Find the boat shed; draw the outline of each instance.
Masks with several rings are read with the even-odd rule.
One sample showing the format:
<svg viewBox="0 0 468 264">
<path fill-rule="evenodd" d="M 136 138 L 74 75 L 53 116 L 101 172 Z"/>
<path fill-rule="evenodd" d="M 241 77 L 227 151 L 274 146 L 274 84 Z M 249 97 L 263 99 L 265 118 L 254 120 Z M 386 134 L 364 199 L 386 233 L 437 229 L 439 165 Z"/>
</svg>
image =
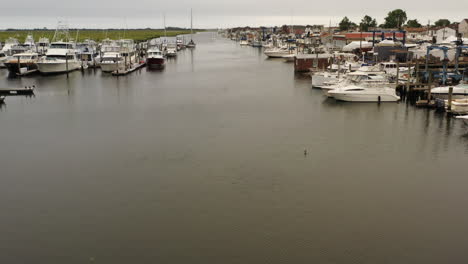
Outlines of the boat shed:
<svg viewBox="0 0 468 264">
<path fill-rule="evenodd" d="M 330 65 L 331 59 L 333 55 L 329 54 L 298 54 L 295 58 L 294 62 L 294 66 L 295 72 L 306 72 L 310 71 L 310 68 L 320 68 L 318 69 L 326 68 Z"/>
</svg>

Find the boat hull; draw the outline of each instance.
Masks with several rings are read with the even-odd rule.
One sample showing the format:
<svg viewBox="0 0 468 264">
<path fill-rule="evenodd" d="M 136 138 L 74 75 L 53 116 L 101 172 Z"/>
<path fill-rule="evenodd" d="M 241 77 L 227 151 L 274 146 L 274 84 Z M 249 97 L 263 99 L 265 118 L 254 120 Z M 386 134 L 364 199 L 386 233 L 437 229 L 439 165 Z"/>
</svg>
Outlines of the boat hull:
<svg viewBox="0 0 468 264">
<path fill-rule="evenodd" d="M 330 91 L 329 94 L 334 98 L 337 100 L 341 101 L 352 102 L 396 102 L 400 100 L 400 97 L 395 95 L 381 93 L 383 94 L 375 93 L 367 93 L 363 94 L 350 92 L 338 92 Z"/>
<path fill-rule="evenodd" d="M 20 73 L 20 69 L 25 68 L 28 70 L 26 71 L 36 70 L 37 68 L 37 64 L 32 62 L 28 63 L 20 63 L 20 67 L 18 67 L 18 63 L 5 63 L 5 66 L 11 74 L 18 74 Z"/>
<path fill-rule="evenodd" d="M 119 64 L 117 63 L 109 63 L 101 62 L 100 67 L 101 67 L 101 71 L 104 72 L 113 72 L 118 70 L 119 68 Z"/>
<path fill-rule="evenodd" d="M 165 66 L 165 62 L 164 58 L 148 58 L 146 59 L 146 63 L 148 67 L 148 68 L 159 69 L 164 68 Z"/>
<path fill-rule="evenodd" d="M 76 61 L 69 61 L 68 64 L 68 68 L 66 62 L 55 62 L 51 63 L 47 62 L 43 63 L 37 63 L 37 68 L 40 72 L 44 74 L 61 73 L 70 72 L 78 69 L 81 67 L 80 62 Z"/>
</svg>

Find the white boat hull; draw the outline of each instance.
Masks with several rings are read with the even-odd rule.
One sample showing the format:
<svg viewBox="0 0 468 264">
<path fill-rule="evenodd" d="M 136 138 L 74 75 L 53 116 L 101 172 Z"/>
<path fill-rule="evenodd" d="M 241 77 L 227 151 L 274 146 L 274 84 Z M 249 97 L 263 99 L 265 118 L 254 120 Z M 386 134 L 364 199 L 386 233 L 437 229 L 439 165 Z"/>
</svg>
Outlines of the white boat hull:
<svg viewBox="0 0 468 264">
<path fill-rule="evenodd" d="M 69 61 L 68 64 L 68 68 L 66 62 L 41 62 L 37 63 L 37 67 L 39 71 L 39 72 L 47 74 L 48 73 L 61 73 L 73 71 L 79 69 L 81 66 L 80 62 L 76 61 Z"/>
<path fill-rule="evenodd" d="M 344 92 L 330 91 L 329 94 L 335 98 L 335 99 L 340 101 L 355 102 L 396 102 L 400 100 L 400 97 L 396 95 L 392 94 L 384 93 L 377 93 L 379 92 L 373 93 L 369 92 L 365 93 Z"/>
<path fill-rule="evenodd" d="M 109 63 L 101 62 L 100 67 L 101 65 L 101 71 L 106 72 L 113 72 L 118 70 L 119 68 L 119 64 L 117 63 Z"/>
</svg>

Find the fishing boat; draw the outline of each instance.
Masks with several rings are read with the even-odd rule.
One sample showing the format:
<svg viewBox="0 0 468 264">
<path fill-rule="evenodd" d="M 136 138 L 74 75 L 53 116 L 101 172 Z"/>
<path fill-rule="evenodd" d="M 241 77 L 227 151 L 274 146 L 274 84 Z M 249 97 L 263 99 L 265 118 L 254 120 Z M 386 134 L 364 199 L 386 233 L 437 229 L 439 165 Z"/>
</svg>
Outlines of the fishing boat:
<svg viewBox="0 0 468 264">
<path fill-rule="evenodd" d="M 37 67 L 39 71 L 44 74 L 57 73 L 63 73 L 72 71 L 76 70 L 80 68 L 81 64 L 76 55 L 75 51 L 75 45 L 71 42 L 58 41 L 51 44 L 45 56 L 39 59 L 37 63 Z"/>
<path fill-rule="evenodd" d="M 149 68 L 153 68 L 160 69 L 164 68 L 165 66 L 166 61 L 161 51 L 156 47 L 152 48 L 150 48 L 147 53 L 146 63 Z"/>
<path fill-rule="evenodd" d="M 463 120 L 466 126 L 468 126 L 468 115 L 463 115 L 465 116 L 458 116 L 455 118 Z"/>
<path fill-rule="evenodd" d="M 19 41 L 15 38 L 11 38 L 11 37 L 5 41 L 5 45 L 3 47 L 1 51 L 3 51 L 6 56 L 11 56 L 11 50 L 14 46 L 18 46 L 19 45 Z"/>
<path fill-rule="evenodd" d="M 34 41 L 34 39 L 32 35 L 27 35 L 27 38 L 26 36 L 25 41 L 23 45 L 27 50 L 27 51 L 36 52 L 36 45 Z"/>
<path fill-rule="evenodd" d="M 452 99 L 461 99 L 468 98 L 468 84 L 464 83 L 466 84 L 461 84 L 454 86 L 453 85 Z M 446 86 L 448 87 L 438 87 L 431 89 L 431 94 L 432 94 L 434 98 L 443 99 L 448 99 L 449 93 L 449 89 L 450 87 Z"/>
<path fill-rule="evenodd" d="M 396 102 L 400 100 L 400 97 L 396 95 L 396 89 L 389 86 L 387 87 L 367 87 L 363 85 L 351 85 L 346 87 L 329 91 L 330 96 L 340 101 L 357 102 Z"/>
<path fill-rule="evenodd" d="M 43 74 L 51 74 L 71 72 L 80 68 L 81 64 L 79 60 L 76 55 L 76 44 L 70 40 L 68 25 L 59 22 L 53 38 L 53 41 L 47 51 L 45 56 L 41 57 L 37 63 L 37 67 L 39 71 Z"/>
<path fill-rule="evenodd" d="M 38 53 L 33 52 L 29 52 L 27 53 L 22 53 L 16 54 L 8 58 L 10 58 L 10 59 L 4 63 L 8 70 L 10 74 L 22 74 L 27 72 L 36 71 L 37 69 L 37 63 L 39 59 Z"/>
<path fill-rule="evenodd" d="M 192 8 L 191 11 L 191 35 L 190 33 L 191 40 L 189 42 L 186 46 L 188 48 L 195 48 L 196 46 L 195 42 L 193 40 L 193 17 Z"/>
</svg>

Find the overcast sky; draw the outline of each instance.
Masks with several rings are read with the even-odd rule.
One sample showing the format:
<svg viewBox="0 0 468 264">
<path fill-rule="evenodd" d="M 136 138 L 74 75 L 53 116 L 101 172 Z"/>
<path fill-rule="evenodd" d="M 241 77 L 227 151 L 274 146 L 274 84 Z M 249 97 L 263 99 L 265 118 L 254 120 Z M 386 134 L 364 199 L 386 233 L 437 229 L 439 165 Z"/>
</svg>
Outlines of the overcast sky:
<svg viewBox="0 0 468 264">
<path fill-rule="evenodd" d="M 442 18 L 447 18 L 454 21 L 460 21 L 464 18 L 468 18 L 468 0 L 447 0 L 435 3 L 427 2 L 423 5 L 420 1 L 395 0 L 391 1 L 376 1 L 364 0 L 360 1 L 338 0 L 333 1 L 299 0 L 278 1 L 266 0 L 233 0 L 229 1 L 211 0 L 173 0 L 169 1 L 153 0 L 138 0 L 117 2 L 108 0 L 84 0 L 71 2 L 60 0 L 43 0 L 39 1 L 24 0 L 20 1 L 2 1 L 1 7 L 0 28 L 35 28 L 42 27 L 55 28 L 58 20 L 66 20 L 71 28 L 79 27 L 100 28 L 116 27 L 121 28 L 143 28 L 147 27 L 158 28 L 163 26 L 162 14 L 166 13 L 166 26 L 190 27 L 190 8 L 193 8 L 194 18 L 194 28 L 217 28 L 239 26 L 247 26 L 295 24 L 321 24 L 328 25 L 331 19 L 332 25 L 336 25 L 343 16 L 348 16 L 352 21 L 357 22 L 366 14 L 376 18 L 378 23 L 382 23 L 383 19 L 389 11 L 398 8 L 404 9 L 410 19 L 417 18 L 422 24 Z"/>
</svg>

